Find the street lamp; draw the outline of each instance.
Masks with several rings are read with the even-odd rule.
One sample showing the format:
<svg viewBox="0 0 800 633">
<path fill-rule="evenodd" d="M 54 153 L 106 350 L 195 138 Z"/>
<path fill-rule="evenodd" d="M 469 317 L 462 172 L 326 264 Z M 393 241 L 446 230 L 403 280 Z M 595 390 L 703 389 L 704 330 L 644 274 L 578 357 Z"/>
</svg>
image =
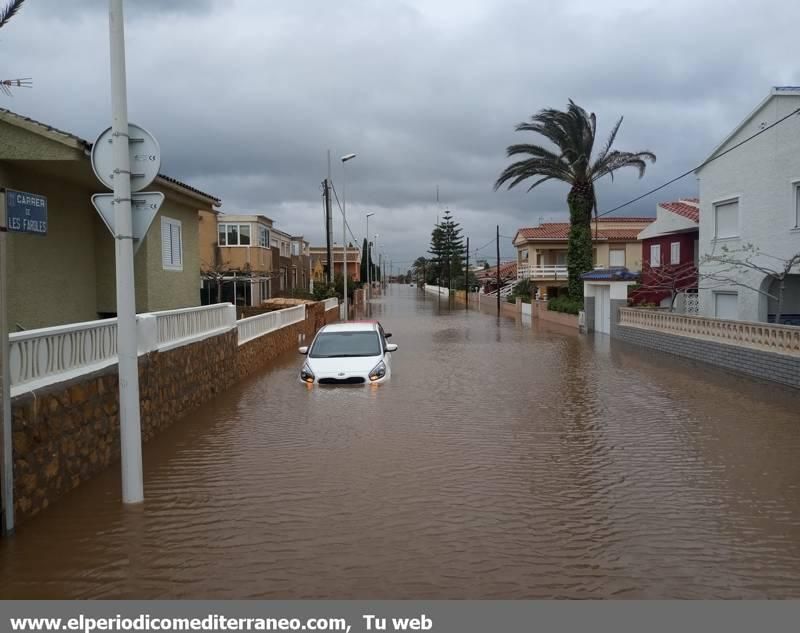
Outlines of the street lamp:
<svg viewBox="0 0 800 633">
<path fill-rule="evenodd" d="M 367 301 L 371 300 L 371 271 L 370 250 L 369 229 L 369 218 L 375 214 L 374 212 L 366 213 L 366 227 L 367 249 L 366 255 L 367 285 Z"/>
<path fill-rule="evenodd" d="M 346 208 L 346 171 L 343 164 L 357 156 L 354 152 L 341 157 L 343 169 L 343 199 L 342 203 L 343 223 L 343 282 L 344 320 L 348 320 L 348 296 L 347 287 L 348 289 L 347 279 L 348 275 L 347 270 L 347 231 Z"/>
</svg>

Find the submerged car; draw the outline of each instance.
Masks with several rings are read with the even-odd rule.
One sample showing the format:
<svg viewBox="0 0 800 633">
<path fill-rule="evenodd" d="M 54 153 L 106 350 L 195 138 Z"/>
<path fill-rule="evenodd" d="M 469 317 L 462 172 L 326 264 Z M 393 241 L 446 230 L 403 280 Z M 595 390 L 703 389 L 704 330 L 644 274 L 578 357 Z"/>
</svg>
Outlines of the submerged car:
<svg viewBox="0 0 800 633">
<path fill-rule="evenodd" d="M 391 353 L 397 350 L 397 345 L 388 343 L 391 333 L 386 333 L 378 321 L 360 321 L 339 323 L 323 326 L 318 332 L 310 346 L 299 348 L 299 352 L 307 356 L 300 373 L 300 381 L 309 384 L 348 385 L 346 384 L 379 384 L 387 381 L 391 374 Z"/>
</svg>

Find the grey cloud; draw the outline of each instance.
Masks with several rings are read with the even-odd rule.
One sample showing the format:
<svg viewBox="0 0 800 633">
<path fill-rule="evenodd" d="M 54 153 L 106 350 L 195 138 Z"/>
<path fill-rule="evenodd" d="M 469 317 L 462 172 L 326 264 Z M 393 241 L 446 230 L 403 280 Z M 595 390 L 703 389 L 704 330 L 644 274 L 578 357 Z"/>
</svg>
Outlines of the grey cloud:
<svg viewBox="0 0 800 633">
<path fill-rule="evenodd" d="M 792 45 L 800 7 L 788 0 L 774 0 L 732 12 L 728 1 L 645 3 L 634 11 L 621 3 L 554 2 L 416 0 L 312 2 L 240 0 L 236 2 L 126 2 L 130 118 L 154 131 L 162 144 L 164 171 L 222 197 L 228 211 L 263 211 L 294 232 L 322 239 L 319 182 L 326 176 L 325 150 L 332 149 L 334 179 L 341 194 L 342 169 L 337 157 L 352 150 L 360 156 L 348 165 L 348 209 L 359 232 L 364 211 L 376 210 L 375 227 L 394 240 L 386 252 L 406 261 L 425 251 L 436 212 L 435 188 L 477 244 L 489 240 L 498 222 L 504 235 L 543 219 L 564 217 L 566 187 L 553 182 L 527 194 L 523 190 L 492 192 L 493 181 L 506 163 L 505 146 L 523 139 L 512 127 L 542 107 L 563 107 L 570 96 L 598 114 L 601 134 L 607 134 L 616 117 L 626 115 L 617 143 L 621 149 L 652 149 L 659 157 L 642 181 L 632 173 L 599 183 L 600 210 L 611 208 L 697 164 L 774 84 L 800 82 Z M 3 105 L 91 138 L 108 123 L 106 2 L 32 1 L 0 38 L 0 72 L 33 76 L 36 88 Z M 624 210 L 635 214 L 653 214 L 656 201 L 696 192 L 696 182 L 690 177 Z M 181 19 L 143 20 L 139 16 L 181 12 Z"/>
</svg>

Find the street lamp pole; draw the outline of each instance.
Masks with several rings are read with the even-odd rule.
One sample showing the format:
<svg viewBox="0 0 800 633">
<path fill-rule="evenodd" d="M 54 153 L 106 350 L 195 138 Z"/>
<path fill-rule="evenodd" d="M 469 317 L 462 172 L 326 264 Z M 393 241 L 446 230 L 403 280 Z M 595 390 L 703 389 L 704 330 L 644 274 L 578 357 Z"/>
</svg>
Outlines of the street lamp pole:
<svg viewBox="0 0 800 633">
<path fill-rule="evenodd" d="M 370 216 L 374 215 L 374 211 L 366 214 L 366 229 L 367 249 L 366 255 L 367 285 L 367 301 L 371 300 L 371 270 L 370 251 L 369 224 L 369 220 Z"/>
<path fill-rule="evenodd" d="M 344 320 L 347 321 L 349 316 L 348 309 L 348 286 L 347 279 L 348 275 L 347 266 L 347 231 L 346 208 L 346 174 L 345 163 L 350 160 L 356 157 L 355 152 L 341 157 L 343 169 L 343 199 L 342 203 L 343 223 L 343 292 L 344 314 Z"/>
</svg>

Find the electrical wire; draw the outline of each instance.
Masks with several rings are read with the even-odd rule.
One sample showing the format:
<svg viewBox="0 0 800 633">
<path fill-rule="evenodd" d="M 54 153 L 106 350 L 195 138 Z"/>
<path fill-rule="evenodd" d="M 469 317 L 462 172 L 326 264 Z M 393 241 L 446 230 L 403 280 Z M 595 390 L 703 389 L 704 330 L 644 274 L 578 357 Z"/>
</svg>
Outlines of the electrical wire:
<svg viewBox="0 0 800 633">
<path fill-rule="evenodd" d="M 722 157 L 752 140 L 795 115 L 800 114 L 800 107 L 785 116 L 724 151 L 709 158 L 695 167 L 651 190 L 631 200 L 599 214 L 595 217 L 601 217 L 619 210 L 641 200 L 691 174 L 701 168 Z"/>
</svg>

